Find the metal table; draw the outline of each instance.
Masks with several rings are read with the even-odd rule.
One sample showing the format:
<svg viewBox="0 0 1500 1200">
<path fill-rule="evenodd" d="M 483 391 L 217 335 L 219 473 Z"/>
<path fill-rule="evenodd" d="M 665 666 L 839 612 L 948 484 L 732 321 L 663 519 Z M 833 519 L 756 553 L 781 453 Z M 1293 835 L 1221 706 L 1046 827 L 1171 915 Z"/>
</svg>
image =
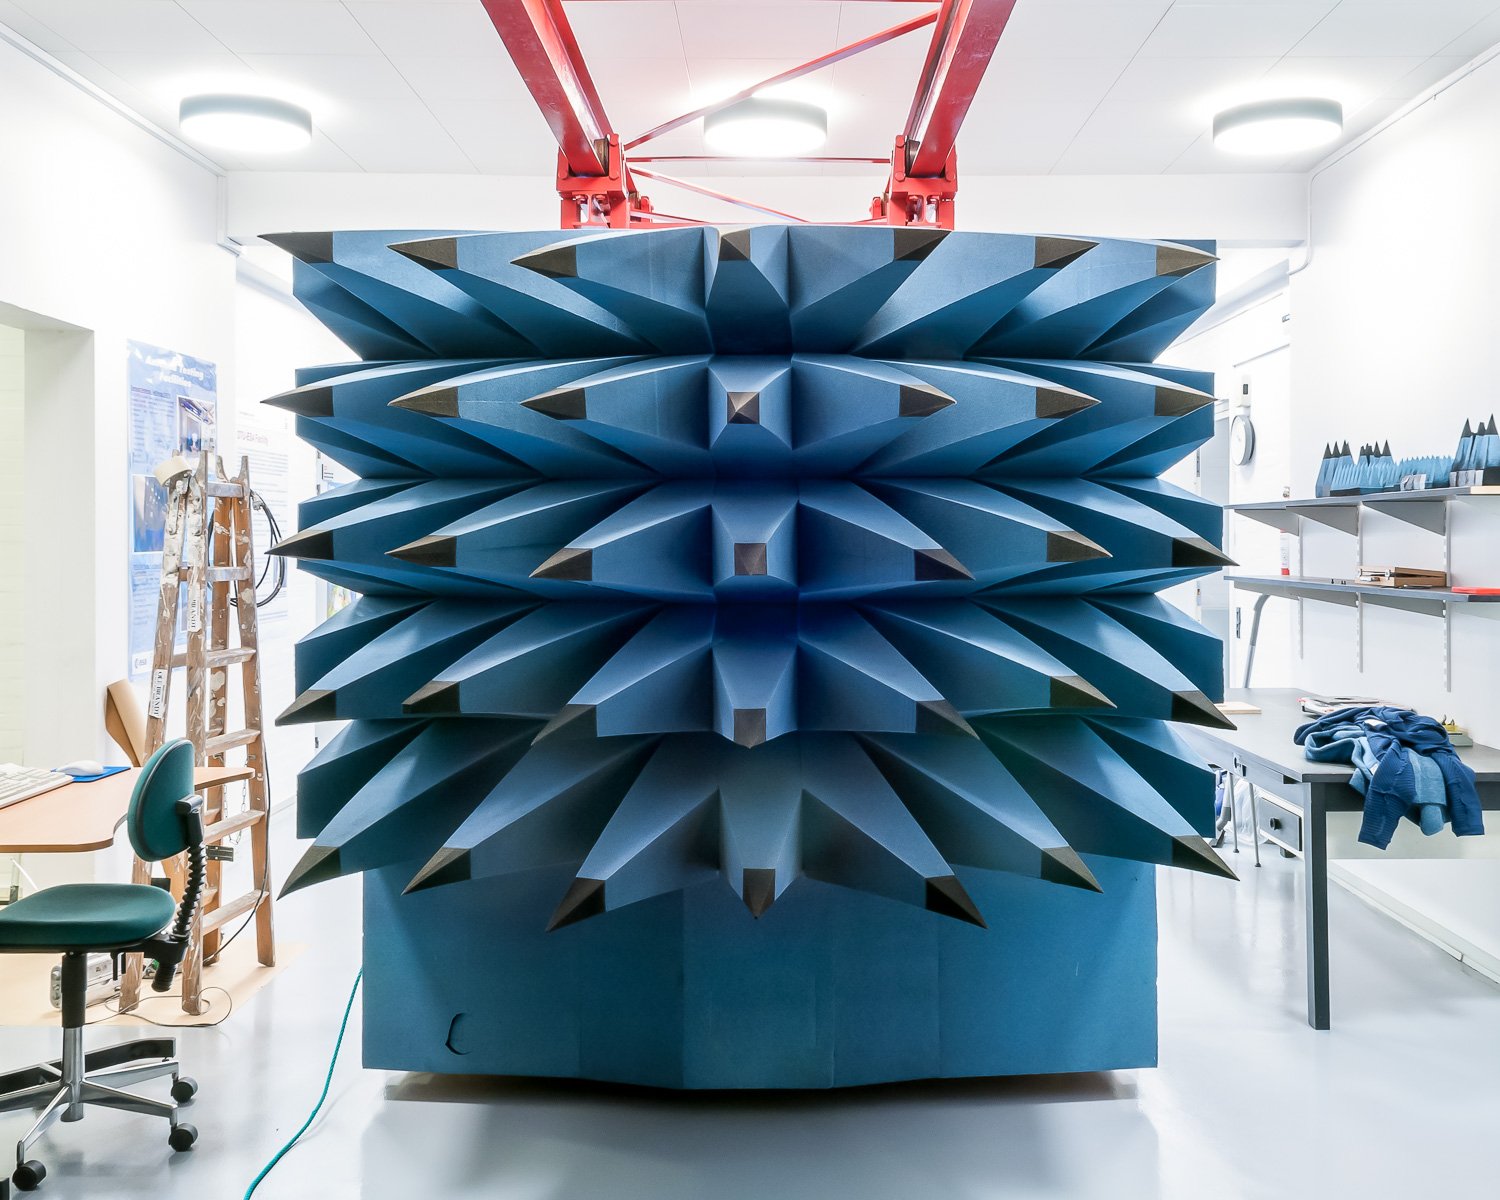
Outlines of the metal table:
<svg viewBox="0 0 1500 1200">
<path fill-rule="evenodd" d="M 1353 768 L 1343 764 L 1308 761 L 1292 739 L 1297 726 L 1314 719 L 1301 712 L 1298 691 L 1291 689 L 1229 689 L 1225 699 L 1246 701 L 1263 709 L 1259 715 L 1233 715 L 1236 730 L 1184 728 L 1184 732 L 1212 765 L 1230 772 L 1266 794 L 1265 812 L 1256 814 L 1257 833 L 1303 861 L 1307 971 L 1308 1023 L 1317 1030 L 1331 1027 L 1329 975 L 1327 813 L 1362 811 L 1362 797 L 1349 784 Z M 1500 749 L 1478 745 L 1457 751 L 1475 773 L 1480 800 L 1485 811 L 1500 811 Z"/>
</svg>

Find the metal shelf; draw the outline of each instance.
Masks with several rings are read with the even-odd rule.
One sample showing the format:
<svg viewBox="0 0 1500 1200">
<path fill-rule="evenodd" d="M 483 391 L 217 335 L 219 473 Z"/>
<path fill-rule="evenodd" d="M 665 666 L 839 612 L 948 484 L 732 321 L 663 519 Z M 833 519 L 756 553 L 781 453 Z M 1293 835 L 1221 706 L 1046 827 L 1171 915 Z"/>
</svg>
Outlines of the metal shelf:
<svg viewBox="0 0 1500 1200">
<path fill-rule="evenodd" d="M 1440 488 L 1415 491 L 1390 491 L 1363 495 L 1271 501 L 1226 505 L 1226 510 L 1237 512 L 1287 533 L 1298 534 L 1304 519 L 1352 534 L 1359 534 L 1361 509 L 1370 509 L 1439 534 L 1447 533 L 1447 505 L 1450 500 L 1500 495 L 1500 485 Z"/>
<path fill-rule="evenodd" d="M 1225 575 L 1226 581 L 1245 590 L 1299 598 L 1305 597 L 1352 607 L 1362 599 L 1366 603 L 1412 611 L 1427 612 L 1439 611 L 1448 604 L 1492 604 L 1500 601 L 1500 595 L 1478 595 L 1437 588 L 1393 588 L 1332 579 L 1289 576 L 1241 576 Z"/>
<path fill-rule="evenodd" d="M 1391 588 L 1332 579 L 1285 576 L 1243 576 L 1225 575 L 1226 582 L 1247 591 L 1302 601 L 1308 600 L 1355 608 L 1357 616 L 1357 668 L 1362 671 L 1364 663 L 1364 611 L 1367 605 L 1438 616 L 1444 621 L 1444 685 L 1451 689 L 1452 671 L 1452 616 L 1458 606 L 1477 613 L 1500 614 L 1500 595 L 1478 595 L 1437 588 Z"/>
</svg>

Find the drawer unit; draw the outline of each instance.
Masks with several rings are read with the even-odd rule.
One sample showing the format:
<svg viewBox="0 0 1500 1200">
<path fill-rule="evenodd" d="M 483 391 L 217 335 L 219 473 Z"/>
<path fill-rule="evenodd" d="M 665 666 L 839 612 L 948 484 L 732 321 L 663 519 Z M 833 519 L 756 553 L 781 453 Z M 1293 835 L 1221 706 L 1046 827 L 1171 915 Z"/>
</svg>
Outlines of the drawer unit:
<svg viewBox="0 0 1500 1200">
<path fill-rule="evenodd" d="M 1262 791 L 1257 797 L 1257 825 L 1260 835 L 1288 851 L 1300 854 L 1302 850 L 1302 818 L 1299 813 Z"/>
</svg>

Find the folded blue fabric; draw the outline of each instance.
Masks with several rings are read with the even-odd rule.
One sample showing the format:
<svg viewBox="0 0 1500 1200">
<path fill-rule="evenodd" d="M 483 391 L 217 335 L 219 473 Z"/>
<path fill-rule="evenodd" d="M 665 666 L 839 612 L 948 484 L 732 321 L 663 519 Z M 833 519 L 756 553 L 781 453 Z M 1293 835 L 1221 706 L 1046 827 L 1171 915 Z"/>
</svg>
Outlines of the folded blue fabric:
<svg viewBox="0 0 1500 1200">
<path fill-rule="evenodd" d="M 1414 821 L 1430 836 L 1449 823 L 1457 836 L 1472 836 L 1485 832 L 1473 771 L 1460 760 L 1440 722 L 1409 710 L 1385 706 L 1343 708 L 1300 727 L 1293 736 L 1310 760 L 1348 762 L 1355 768 L 1350 784 L 1365 797 L 1359 841 L 1384 849 L 1403 816 Z"/>
</svg>

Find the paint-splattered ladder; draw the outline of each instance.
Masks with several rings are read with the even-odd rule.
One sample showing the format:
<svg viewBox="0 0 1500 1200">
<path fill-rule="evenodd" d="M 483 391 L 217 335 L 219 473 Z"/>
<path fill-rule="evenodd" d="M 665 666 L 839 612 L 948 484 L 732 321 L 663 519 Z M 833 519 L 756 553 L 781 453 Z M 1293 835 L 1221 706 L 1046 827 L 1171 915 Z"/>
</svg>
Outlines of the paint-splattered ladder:
<svg viewBox="0 0 1500 1200">
<path fill-rule="evenodd" d="M 205 794 L 205 840 L 211 847 L 248 830 L 253 884 L 248 892 L 230 899 L 222 895 L 222 860 L 210 856 L 208 884 L 182 970 L 182 1008 L 191 1015 L 201 1012 L 202 969 L 220 953 L 224 926 L 238 918 L 255 919 L 259 962 L 274 966 L 275 954 L 268 858 L 269 804 L 261 701 L 251 496 L 247 460 L 242 459 L 237 476 L 228 479 L 221 459 L 210 476 L 208 454 L 203 453 L 195 470 L 184 470 L 170 482 L 148 712 L 147 749 L 153 752 L 165 739 L 173 671 L 187 671 L 186 729 L 199 765 L 223 766 L 227 752 L 243 748 L 251 775 L 247 783 L 248 809 L 225 817 L 223 788 Z M 139 1001 L 142 958 L 132 955 L 122 982 L 121 1009 L 130 1009 Z M 229 668 L 239 666 L 244 727 L 228 729 Z M 180 601 L 186 595 L 186 651 L 175 652 Z M 175 894 L 181 895 L 182 865 L 168 862 L 165 866 Z M 133 875 L 137 883 L 150 883 L 151 865 L 137 860 Z M 238 645 L 228 645 L 231 607 L 237 615 Z"/>
</svg>

